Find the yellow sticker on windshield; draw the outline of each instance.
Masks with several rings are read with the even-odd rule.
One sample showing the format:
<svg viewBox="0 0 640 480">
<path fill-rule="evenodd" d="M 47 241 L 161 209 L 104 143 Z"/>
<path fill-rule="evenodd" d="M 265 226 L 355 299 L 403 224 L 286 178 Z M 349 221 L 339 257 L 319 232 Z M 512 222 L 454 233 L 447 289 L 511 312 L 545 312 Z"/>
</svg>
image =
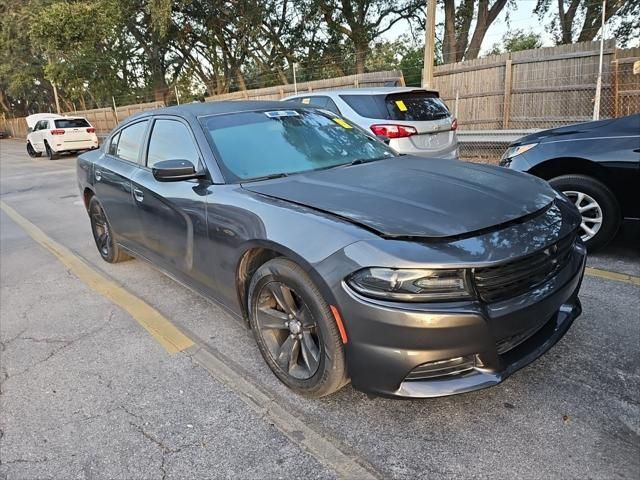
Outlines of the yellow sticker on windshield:
<svg viewBox="0 0 640 480">
<path fill-rule="evenodd" d="M 305 98 L 303 99 L 302 100 L 302 104 L 310 104 L 310 98 Z"/>
<path fill-rule="evenodd" d="M 399 110 L 403 112 L 405 112 L 408 110 L 405 104 L 402 100 L 396 100 L 395 103 Z"/>
<path fill-rule="evenodd" d="M 333 118 L 334 122 L 336 122 L 336 123 L 344 128 L 349 129 L 353 128 L 352 126 L 347 123 L 347 122 L 340 118 Z"/>
</svg>

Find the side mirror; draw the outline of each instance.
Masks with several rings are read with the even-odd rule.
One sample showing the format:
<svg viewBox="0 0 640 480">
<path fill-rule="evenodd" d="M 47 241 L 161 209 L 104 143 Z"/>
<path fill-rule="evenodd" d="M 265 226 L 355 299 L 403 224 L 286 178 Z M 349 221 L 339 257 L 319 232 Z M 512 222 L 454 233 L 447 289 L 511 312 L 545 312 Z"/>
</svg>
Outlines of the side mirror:
<svg viewBox="0 0 640 480">
<path fill-rule="evenodd" d="M 376 135 L 377 139 L 387 145 L 391 144 L 390 143 L 390 138 L 384 135 Z"/>
<path fill-rule="evenodd" d="M 32 133 L 34 131 L 33 128 L 29 127 L 28 126 L 27 133 Z"/>
<path fill-rule="evenodd" d="M 190 161 L 177 159 L 175 160 L 166 160 L 158 162 L 152 166 L 152 174 L 156 180 L 166 182 L 202 178 L 202 173 L 196 172 L 195 166 Z"/>
</svg>

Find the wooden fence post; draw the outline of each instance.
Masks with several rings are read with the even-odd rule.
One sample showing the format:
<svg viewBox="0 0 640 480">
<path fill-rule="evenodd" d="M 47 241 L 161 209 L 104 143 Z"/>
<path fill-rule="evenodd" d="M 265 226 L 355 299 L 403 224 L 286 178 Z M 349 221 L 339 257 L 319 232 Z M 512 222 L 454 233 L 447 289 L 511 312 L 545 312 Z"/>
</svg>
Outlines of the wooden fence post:
<svg viewBox="0 0 640 480">
<path fill-rule="evenodd" d="M 512 78 L 512 61 L 509 57 L 505 62 L 504 82 L 503 113 L 503 117 L 502 128 L 507 129 L 509 125 L 510 118 L 511 102 Z"/>
<path fill-rule="evenodd" d="M 614 88 L 614 118 L 617 118 L 619 115 L 619 77 L 618 62 L 617 58 L 613 60 L 614 66 L 614 82 L 613 80 Z"/>
</svg>

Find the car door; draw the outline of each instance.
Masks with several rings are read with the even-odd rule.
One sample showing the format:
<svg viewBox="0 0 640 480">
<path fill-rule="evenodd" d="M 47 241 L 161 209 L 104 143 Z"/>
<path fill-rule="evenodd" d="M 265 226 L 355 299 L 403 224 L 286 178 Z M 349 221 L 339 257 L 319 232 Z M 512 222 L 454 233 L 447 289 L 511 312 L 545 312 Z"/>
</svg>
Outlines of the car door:
<svg viewBox="0 0 640 480">
<path fill-rule="evenodd" d="M 48 125 L 48 120 L 41 120 L 37 122 L 31 135 L 31 139 L 32 145 L 36 151 L 40 152 L 44 151 L 44 132 Z"/>
<path fill-rule="evenodd" d="M 198 258 L 198 238 L 206 238 L 206 198 L 208 181 L 199 180 L 157 181 L 153 175 L 152 168 L 158 162 L 165 160 L 186 160 L 192 163 L 199 172 L 204 170 L 201 153 L 188 123 L 177 117 L 167 116 L 160 116 L 155 118 L 151 127 L 143 163 L 133 178 L 133 193 L 141 231 L 143 255 L 180 277 L 189 277 L 204 287 L 207 281 L 202 269 L 205 260 Z"/>
<path fill-rule="evenodd" d="M 95 192 L 102 205 L 116 241 L 128 248 L 137 251 L 140 243 L 140 231 L 132 193 L 131 179 L 139 167 L 139 161 L 149 121 L 145 119 L 128 125 L 111 135 L 101 157 L 94 166 L 93 179 Z"/>
</svg>

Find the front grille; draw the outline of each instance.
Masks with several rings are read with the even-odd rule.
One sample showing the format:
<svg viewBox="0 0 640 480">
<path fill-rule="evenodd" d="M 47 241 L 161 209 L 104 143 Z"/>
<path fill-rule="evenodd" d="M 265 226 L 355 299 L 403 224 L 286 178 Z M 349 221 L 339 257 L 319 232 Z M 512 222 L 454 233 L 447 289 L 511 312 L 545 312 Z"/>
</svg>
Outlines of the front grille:
<svg viewBox="0 0 640 480">
<path fill-rule="evenodd" d="M 569 260 L 574 243 L 575 236 L 571 234 L 546 248 L 522 258 L 496 266 L 474 269 L 474 277 L 475 285 L 481 299 L 487 302 L 494 302 L 520 295 L 546 282 L 565 266 Z"/>
</svg>

